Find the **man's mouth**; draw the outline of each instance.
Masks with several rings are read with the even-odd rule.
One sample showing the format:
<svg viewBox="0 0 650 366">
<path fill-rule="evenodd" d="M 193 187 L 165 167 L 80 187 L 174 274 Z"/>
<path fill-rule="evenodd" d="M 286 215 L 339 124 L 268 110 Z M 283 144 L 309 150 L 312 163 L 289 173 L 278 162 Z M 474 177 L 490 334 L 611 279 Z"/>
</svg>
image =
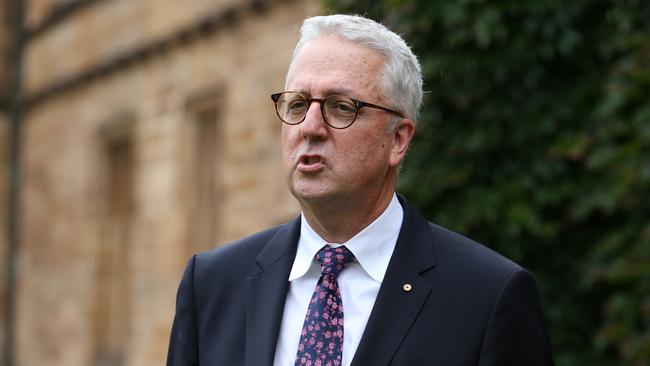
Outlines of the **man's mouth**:
<svg viewBox="0 0 650 366">
<path fill-rule="evenodd" d="M 324 166 L 324 160 L 322 156 L 318 155 L 305 154 L 300 156 L 298 160 L 297 169 L 302 172 L 315 172 L 322 169 Z"/>
<path fill-rule="evenodd" d="M 301 163 L 303 164 L 310 165 L 315 164 L 321 162 L 321 157 L 316 155 L 313 156 L 307 155 L 301 157 Z"/>
</svg>

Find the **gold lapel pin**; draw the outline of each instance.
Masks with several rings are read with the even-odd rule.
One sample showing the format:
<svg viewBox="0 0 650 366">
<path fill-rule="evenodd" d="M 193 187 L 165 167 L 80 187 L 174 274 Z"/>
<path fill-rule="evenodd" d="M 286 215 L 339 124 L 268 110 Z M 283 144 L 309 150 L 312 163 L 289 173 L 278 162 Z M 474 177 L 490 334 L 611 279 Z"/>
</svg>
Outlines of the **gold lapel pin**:
<svg viewBox="0 0 650 366">
<path fill-rule="evenodd" d="M 406 292 L 410 292 L 412 289 L 412 285 L 408 283 L 407 283 L 403 285 L 403 290 Z"/>
</svg>

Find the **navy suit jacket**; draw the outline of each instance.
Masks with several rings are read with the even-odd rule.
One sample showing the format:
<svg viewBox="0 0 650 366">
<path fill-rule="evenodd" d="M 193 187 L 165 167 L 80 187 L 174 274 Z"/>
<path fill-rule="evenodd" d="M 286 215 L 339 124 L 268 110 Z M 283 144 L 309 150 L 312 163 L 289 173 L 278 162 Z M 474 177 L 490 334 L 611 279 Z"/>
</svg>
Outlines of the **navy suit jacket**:
<svg viewBox="0 0 650 366">
<path fill-rule="evenodd" d="M 493 251 L 471 240 L 426 221 L 400 196 L 404 217 L 399 237 L 364 333 L 352 362 L 352 366 L 408 366 L 431 365 L 451 366 L 488 365 L 553 365 L 552 354 L 535 281 L 529 272 Z M 179 287 L 167 362 L 168 366 L 272 366 L 289 283 L 288 278 L 296 252 L 300 231 L 300 219 L 296 218 L 287 224 L 266 230 L 228 245 L 192 257 L 187 266 Z M 407 283 L 412 285 L 412 290 L 407 292 L 403 287 Z"/>
</svg>

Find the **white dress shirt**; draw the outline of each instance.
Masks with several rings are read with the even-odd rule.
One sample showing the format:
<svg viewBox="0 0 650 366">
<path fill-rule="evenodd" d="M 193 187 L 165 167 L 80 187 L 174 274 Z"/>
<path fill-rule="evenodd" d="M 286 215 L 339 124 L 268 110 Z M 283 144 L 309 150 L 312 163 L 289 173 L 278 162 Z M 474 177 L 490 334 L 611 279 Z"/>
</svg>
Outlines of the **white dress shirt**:
<svg viewBox="0 0 650 366">
<path fill-rule="evenodd" d="M 395 246 L 403 220 L 403 209 L 394 193 L 390 204 L 378 218 L 347 242 L 340 244 L 327 243 L 312 229 L 302 214 L 301 221 L 301 230 L 296 255 L 289 278 L 290 284 L 285 305 L 273 366 L 287 366 L 294 365 L 302 327 L 310 299 L 321 274 L 320 265 L 315 256 L 324 245 L 338 246 L 345 245 L 354 255 L 356 260 L 338 276 L 338 281 L 341 293 L 344 313 L 344 337 L 342 366 L 349 366 L 358 346 L 377 296 Z"/>
</svg>

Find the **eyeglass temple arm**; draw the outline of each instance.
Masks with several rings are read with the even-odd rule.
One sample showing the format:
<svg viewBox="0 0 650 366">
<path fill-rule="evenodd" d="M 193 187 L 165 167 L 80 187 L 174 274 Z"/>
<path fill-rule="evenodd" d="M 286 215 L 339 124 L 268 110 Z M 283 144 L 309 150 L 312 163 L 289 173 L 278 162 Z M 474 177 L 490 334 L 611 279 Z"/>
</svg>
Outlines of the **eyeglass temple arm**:
<svg viewBox="0 0 650 366">
<path fill-rule="evenodd" d="M 397 111 L 392 110 L 381 106 L 366 102 L 359 101 L 355 101 L 357 105 L 357 109 L 359 109 L 363 107 L 368 107 L 376 109 L 384 110 L 384 111 L 392 113 L 402 118 L 405 118 L 403 114 Z"/>
</svg>

